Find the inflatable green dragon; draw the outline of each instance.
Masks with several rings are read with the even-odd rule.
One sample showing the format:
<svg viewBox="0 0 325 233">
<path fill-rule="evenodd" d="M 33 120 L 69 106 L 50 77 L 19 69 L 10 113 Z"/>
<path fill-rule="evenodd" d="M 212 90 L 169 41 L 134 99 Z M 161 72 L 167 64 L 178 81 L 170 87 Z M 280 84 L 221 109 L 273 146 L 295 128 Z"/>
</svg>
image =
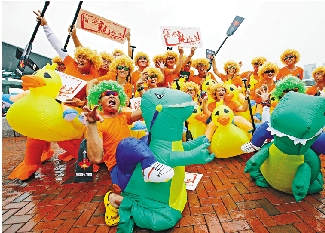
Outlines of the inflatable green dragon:
<svg viewBox="0 0 325 233">
<path fill-rule="evenodd" d="M 244 171 L 249 172 L 251 177 L 255 180 L 257 186 L 266 187 L 270 185 L 277 190 L 293 194 L 297 202 L 302 200 L 308 194 L 320 192 L 323 188 L 324 183 L 319 156 L 310 148 L 320 135 L 324 134 L 323 129 L 325 125 L 325 97 L 319 97 L 293 92 L 288 92 L 281 100 L 272 113 L 268 129 L 274 137 L 274 141 L 265 145 L 253 156 L 247 162 Z"/>
<path fill-rule="evenodd" d="M 119 214 L 120 218 L 117 232 L 129 233 L 133 232 L 134 222 L 138 227 L 159 231 L 171 228 L 177 223 L 182 216 L 182 212 L 187 201 L 187 194 L 184 180 L 185 176 L 185 166 L 193 164 L 204 164 L 214 160 L 214 154 L 210 154 L 207 148 L 210 144 L 204 135 L 192 141 L 186 142 L 182 142 L 182 135 L 185 120 L 193 113 L 194 106 L 190 95 L 180 91 L 167 88 L 155 88 L 147 91 L 142 97 L 141 104 L 142 114 L 149 132 L 148 142 L 150 150 L 152 151 L 158 161 L 171 167 L 174 169 L 174 175 L 172 179 L 166 182 L 156 183 L 145 182 L 143 176 L 141 164 L 137 165 L 125 189 L 121 194 L 124 197 L 119 208 Z"/>
</svg>

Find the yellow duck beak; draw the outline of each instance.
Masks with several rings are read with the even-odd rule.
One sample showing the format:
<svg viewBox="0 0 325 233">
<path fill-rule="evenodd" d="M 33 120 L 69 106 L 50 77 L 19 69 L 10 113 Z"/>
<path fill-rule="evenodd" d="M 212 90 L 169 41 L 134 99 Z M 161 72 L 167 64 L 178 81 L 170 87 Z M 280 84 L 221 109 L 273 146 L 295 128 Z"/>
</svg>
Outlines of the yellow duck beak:
<svg viewBox="0 0 325 233">
<path fill-rule="evenodd" d="M 23 90 L 28 90 L 29 88 L 33 88 L 46 86 L 46 84 L 43 78 L 33 75 L 26 75 L 21 78 L 23 82 L 22 81 Z"/>
</svg>

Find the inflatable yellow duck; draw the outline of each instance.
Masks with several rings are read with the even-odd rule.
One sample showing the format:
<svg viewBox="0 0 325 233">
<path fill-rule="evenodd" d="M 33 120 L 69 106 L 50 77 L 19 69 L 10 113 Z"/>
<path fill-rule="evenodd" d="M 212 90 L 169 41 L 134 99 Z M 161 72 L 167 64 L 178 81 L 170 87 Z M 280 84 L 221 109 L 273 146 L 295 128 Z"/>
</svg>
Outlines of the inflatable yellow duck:
<svg viewBox="0 0 325 233">
<path fill-rule="evenodd" d="M 12 179 L 16 178 L 24 180 L 30 177 L 40 166 L 43 148 L 47 142 L 63 142 L 64 145 L 70 144 L 74 151 L 78 148 L 79 144 L 83 137 L 85 127 L 78 118 L 68 121 L 63 118 L 63 108 L 55 99 L 59 92 L 62 86 L 61 78 L 55 70 L 56 65 L 51 65 L 47 64 L 45 67 L 39 70 L 33 75 L 27 75 L 22 77 L 22 85 L 24 90 L 28 90 L 30 92 L 12 104 L 6 116 L 9 124 L 16 131 L 23 135 L 28 137 L 26 145 L 26 151 L 24 161 L 20 164 L 16 168 L 9 177 Z"/>
<path fill-rule="evenodd" d="M 210 149 L 212 153 L 214 153 L 216 158 L 226 158 L 236 156 L 242 154 L 241 145 L 250 141 L 250 140 L 246 132 L 234 125 L 232 122 L 234 118 L 234 113 L 230 108 L 225 105 L 220 105 L 216 107 L 212 113 L 212 121 L 216 126 L 217 128 L 214 133 L 212 137 Z"/>
<path fill-rule="evenodd" d="M 82 137 L 85 127 L 76 117 L 74 120 L 70 121 L 63 119 L 63 110 L 61 105 L 55 99 L 59 92 L 62 86 L 61 78 L 54 70 L 55 66 L 51 66 L 48 64 L 42 69 L 37 71 L 35 75 L 27 75 L 22 77 L 23 84 L 23 89 L 29 89 L 30 93 L 13 103 L 8 112 L 7 117 L 8 122 L 13 129 L 23 135 L 37 139 L 53 142 L 61 141 L 78 138 Z"/>
</svg>

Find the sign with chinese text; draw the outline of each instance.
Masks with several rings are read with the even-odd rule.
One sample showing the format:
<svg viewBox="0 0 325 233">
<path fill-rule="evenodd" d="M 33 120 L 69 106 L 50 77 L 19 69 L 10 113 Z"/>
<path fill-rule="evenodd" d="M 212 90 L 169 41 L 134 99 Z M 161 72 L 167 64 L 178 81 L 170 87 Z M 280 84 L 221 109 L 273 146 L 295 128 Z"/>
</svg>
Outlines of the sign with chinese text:
<svg viewBox="0 0 325 233">
<path fill-rule="evenodd" d="M 112 21 L 104 18 L 92 13 L 85 10 L 81 9 L 79 13 L 76 25 L 76 27 L 88 31 L 106 38 L 108 38 L 115 41 L 123 44 L 124 43 L 126 39 L 126 35 L 130 30 L 130 29 L 126 27 Z"/>
<path fill-rule="evenodd" d="M 195 189 L 197 186 L 199 182 L 203 175 L 204 174 L 195 173 L 191 173 L 185 172 L 185 178 L 184 180 L 186 185 L 186 189 L 189 190 L 195 190 Z"/>
<path fill-rule="evenodd" d="M 181 46 L 185 48 L 198 47 L 203 47 L 202 38 L 200 30 L 200 28 L 175 27 L 163 26 L 160 27 L 161 31 L 162 39 L 163 46 L 168 47 L 169 47 Z"/>
<path fill-rule="evenodd" d="M 136 97 L 138 98 L 134 98 L 130 99 L 131 110 L 132 109 L 134 111 L 140 109 L 141 101 L 141 97 Z"/>
<path fill-rule="evenodd" d="M 56 72 L 60 75 L 62 83 L 62 86 L 57 97 L 55 98 L 61 101 L 64 101 L 68 99 L 72 99 L 87 83 L 87 82 L 83 80 L 67 74 L 60 72 Z"/>
</svg>

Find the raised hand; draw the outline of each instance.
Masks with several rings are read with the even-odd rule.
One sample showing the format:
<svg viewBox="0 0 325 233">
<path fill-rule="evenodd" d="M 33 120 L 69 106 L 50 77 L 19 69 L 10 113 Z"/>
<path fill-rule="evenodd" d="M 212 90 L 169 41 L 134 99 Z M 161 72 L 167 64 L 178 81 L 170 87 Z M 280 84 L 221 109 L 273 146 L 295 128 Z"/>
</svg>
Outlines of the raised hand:
<svg viewBox="0 0 325 233">
<path fill-rule="evenodd" d="M 93 123 L 97 121 L 103 122 L 104 120 L 97 110 L 98 106 L 99 105 L 95 105 L 93 109 L 91 110 L 88 106 L 84 106 L 83 109 L 86 112 L 82 112 L 82 114 L 88 123 Z"/>
</svg>

